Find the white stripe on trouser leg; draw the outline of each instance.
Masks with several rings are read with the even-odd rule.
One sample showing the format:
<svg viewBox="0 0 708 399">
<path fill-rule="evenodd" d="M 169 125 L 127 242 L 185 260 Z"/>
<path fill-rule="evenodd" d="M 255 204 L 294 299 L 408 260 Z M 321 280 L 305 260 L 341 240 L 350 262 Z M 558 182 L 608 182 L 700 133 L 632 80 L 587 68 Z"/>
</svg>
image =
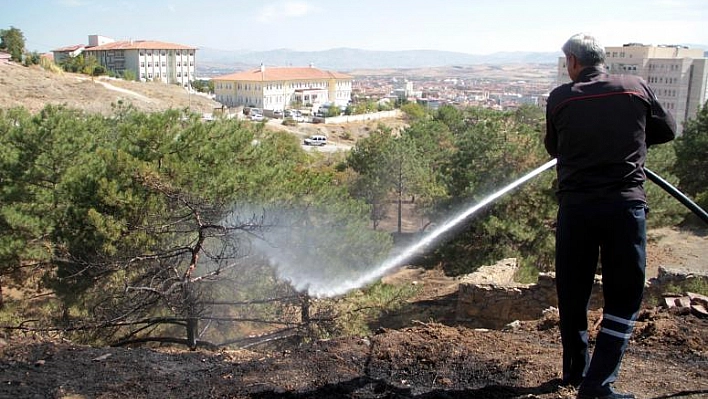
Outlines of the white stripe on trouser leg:
<svg viewBox="0 0 708 399">
<path fill-rule="evenodd" d="M 629 333 L 621 333 L 604 327 L 599 331 L 601 332 L 624 340 L 628 340 L 631 336 L 631 332 Z"/>
<path fill-rule="evenodd" d="M 609 314 L 603 314 L 603 324 L 609 324 L 610 326 L 605 325 L 601 328 L 600 332 L 624 340 L 628 340 L 631 336 L 633 328 L 636 323 L 633 319 L 627 319 L 619 317 Z M 619 329 L 620 331 L 616 331 Z"/>
<path fill-rule="evenodd" d="M 603 318 L 608 320 L 611 321 L 626 325 L 632 327 L 637 323 L 635 321 L 626 319 L 611 315 L 612 314 L 603 314 Z"/>
</svg>

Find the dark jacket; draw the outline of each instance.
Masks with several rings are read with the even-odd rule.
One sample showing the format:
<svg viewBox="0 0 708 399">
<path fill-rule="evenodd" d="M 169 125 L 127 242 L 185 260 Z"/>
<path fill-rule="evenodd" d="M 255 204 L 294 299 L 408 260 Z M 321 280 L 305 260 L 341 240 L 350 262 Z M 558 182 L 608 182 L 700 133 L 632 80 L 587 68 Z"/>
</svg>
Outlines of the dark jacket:
<svg viewBox="0 0 708 399">
<path fill-rule="evenodd" d="M 549 154 L 557 158 L 558 186 L 557 192 L 561 204 L 579 204 L 591 202 L 646 201 L 643 184 L 646 178 L 643 170 L 648 146 L 669 141 L 675 137 L 676 123 L 673 117 L 664 110 L 651 90 L 641 78 L 629 75 L 608 75 L 602 67 L 592 67 L 582 70 L 576 82 L 561 85 L 552 91 L 549 97 L 546 111 L 547 131 L 544 143 Z"/>
</svg>

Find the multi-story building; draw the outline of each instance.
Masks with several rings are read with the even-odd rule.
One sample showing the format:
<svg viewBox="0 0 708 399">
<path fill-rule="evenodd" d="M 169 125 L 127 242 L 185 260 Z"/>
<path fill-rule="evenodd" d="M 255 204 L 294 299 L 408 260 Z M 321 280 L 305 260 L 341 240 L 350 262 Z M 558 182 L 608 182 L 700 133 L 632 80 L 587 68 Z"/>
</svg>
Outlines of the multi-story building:
<svg viewBox="0 0 708 399">
<path fill-rule="evenodd" d="M 261 64 L 260 68 L 213 78 L 215 95 L 215 100 L 228 107 L 245 106 L 261 108 L 269 110 L 283 110 L 289 108 L 312 107 L 315 111 L 321 104 L 335 104 L 339 106 L 346 106 L 351 99 L 352 87 L 352 76 L 341 73 L 322 70 L 312 67 L 266 67 Z"/>
<path fill-rule="evenodd" d="M 155 41 L 140 40 L 118 41 L 99 35 L 89 35 L 89 46 L 79 45 L 53 50 L 55 60 L 59 62 L 67 57 L 83 53 L 87 56 L 94 56 L 100 64 L 109 70 L 121 75 L 130 69 L 140 81 L 156 81 L 179 84 L 183 86 L 188 86 L 195 76 L 195 62 L 196 48 L 184 45 Z"/>
<path fill-rule="evenodd" d="M 704 55 L 704 49 L 693 49 L 683 46 L 672 45 L 656 46 L 630 43 L 619 47 L 605 47 L 606 57 L 605 64 L 609 72 L 619 74 L 630 74 L 642 77 L 652 89 L 660 102 L 676 119 L 680 132 L 686 121 L 695 117 L 699 108 L 708 100 L 708 60 Z M 560 57 L 558 63 L 558 83 L 571 81 L 567 72 L 565 57 Z"/>
</svg>

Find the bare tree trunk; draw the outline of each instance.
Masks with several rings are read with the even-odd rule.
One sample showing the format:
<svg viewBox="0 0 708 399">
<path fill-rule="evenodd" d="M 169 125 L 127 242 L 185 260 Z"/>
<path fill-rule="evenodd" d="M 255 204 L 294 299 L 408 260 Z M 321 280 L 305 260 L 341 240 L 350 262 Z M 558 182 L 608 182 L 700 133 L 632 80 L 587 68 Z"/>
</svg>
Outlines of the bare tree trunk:
<svg viewBox="0 0 708 399">
<path fill-rule="evenodd" d="M 397 189 L 398 193 L 398 197 L 397 224 L 397 231 L 400 235 L 402 232 L 402 210 L 403 196 L 402 173 L 399 172 L 399 180 Z"/>
<path fill-rule="evenodd" d="M 301 294 L 303 295 L 300 295 L 301 309 L 301 323 L 307 326 L 308 325 L 310 324 L 310 311 L 309 307 L 310 303 L 310 299 L 309 295 L 305 294 Z"/>
<path fill-rule="evenodd" d="M 402 194 L 403 193 L 399 192 L 398 201 L 398 208 L 397 213 L 398 211 L 397 219 L 398 217 L 397 224 L 397 230 L 399 234 L 402 233 Z"/>
<path fill-rule="evenodd" d="M 197 345 L 198 331 L 198 323 L 199 319 L 196 317 L 189 317 L 187 320 L 187 342 L 188 346 L 192 351 L 196 349 Z"/>
</svg>

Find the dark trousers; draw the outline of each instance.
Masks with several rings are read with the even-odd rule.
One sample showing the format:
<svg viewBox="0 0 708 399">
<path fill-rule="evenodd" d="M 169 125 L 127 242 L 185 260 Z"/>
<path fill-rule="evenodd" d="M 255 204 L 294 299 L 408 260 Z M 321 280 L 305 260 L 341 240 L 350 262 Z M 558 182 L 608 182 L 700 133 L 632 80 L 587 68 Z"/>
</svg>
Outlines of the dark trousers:
<svg viewBox="0 0 708 399">
<path fill-rule="evenodd" d="M 607 204 L 560 205 L 558 213 L 556 240 L 556 279 L 560 318 L 560 328 L 563 350 L 563 379 L 570 382 L 584 381 L 580 391 L 590 391 L 602 394 L 610 391 L 610 384 L 616 380 L 623 355 L 626 348 L 641 304 L 645 279 L 646 251 L 646 238 L 645 205 L 639 201 Z M 599 257 L 601 261 L 604 302 L 603 318 L 591 362 L 588 350 L 588 324 L 587 317 L 588 305 Z"/>
</svg>

